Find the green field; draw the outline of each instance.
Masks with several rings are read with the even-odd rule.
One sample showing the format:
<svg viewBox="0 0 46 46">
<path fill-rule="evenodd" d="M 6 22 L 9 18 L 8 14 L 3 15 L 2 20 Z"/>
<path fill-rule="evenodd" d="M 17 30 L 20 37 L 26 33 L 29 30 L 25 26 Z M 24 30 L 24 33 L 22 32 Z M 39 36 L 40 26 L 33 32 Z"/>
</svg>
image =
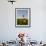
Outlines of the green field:
<svg viewBox="0 0 46 46">
<path fill-rule="evenodd" d="M 17 19 L 17 25 L 28 25 L 28 19 Z"/>
</svg>

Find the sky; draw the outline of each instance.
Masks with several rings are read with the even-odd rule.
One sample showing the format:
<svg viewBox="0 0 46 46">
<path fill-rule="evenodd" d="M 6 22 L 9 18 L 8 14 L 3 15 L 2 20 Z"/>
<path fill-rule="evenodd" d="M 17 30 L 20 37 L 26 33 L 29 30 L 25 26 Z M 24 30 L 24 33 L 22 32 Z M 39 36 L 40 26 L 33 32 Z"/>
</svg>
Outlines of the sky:
<svg viewBox="0 0 46 46">
<path fill-rule="evenodd" d="M 17 17 L 22 17 L 24 15 L 26 17 L 28 17 L 28 10 L 17 10 Z"/>
</svg>

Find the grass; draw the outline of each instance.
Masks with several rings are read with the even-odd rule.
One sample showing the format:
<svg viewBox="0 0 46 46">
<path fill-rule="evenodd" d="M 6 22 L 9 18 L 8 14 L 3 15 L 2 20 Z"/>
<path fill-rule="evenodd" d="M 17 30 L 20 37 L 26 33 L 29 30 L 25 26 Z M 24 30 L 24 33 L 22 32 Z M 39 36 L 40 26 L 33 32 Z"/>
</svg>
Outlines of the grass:
<svg viewBox="0 0 46 46">
<path fill-rule="evenodd" d="M 17 25 L 28 25 L 28 19 L 17 19 Z"/>
</svg>

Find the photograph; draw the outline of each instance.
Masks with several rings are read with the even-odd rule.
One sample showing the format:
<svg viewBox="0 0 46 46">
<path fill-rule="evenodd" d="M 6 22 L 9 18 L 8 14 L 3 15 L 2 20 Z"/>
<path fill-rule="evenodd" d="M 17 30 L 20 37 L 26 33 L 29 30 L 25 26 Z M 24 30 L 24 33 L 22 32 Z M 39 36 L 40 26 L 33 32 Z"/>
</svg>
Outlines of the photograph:
<svg viewBox="0 0 46 46">
<path fill-rule="evenodd" d="M 16 8 L 15 11 L 15 26 L 18 27 L 30 27 L 31 21 L 30 23 L 31 19 L 30 21 L 31 18 L 30 17 L 31 15 L 30 10 L 31 12 L 30 8 Z"/>
</svg>

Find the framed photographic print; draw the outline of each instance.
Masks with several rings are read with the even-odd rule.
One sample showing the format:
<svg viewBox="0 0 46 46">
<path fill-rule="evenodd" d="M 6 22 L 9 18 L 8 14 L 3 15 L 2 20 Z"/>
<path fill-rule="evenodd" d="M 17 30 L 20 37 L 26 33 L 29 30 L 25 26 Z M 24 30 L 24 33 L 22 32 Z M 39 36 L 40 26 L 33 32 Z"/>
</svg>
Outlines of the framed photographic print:
<svg viewBox="0 0 46 46">
<path fill-rule="evenodd" d="M 30 27 L 31 25 L 31 9 L 29 8 L 15 8 L 15 26 L 18 27 Z"/>
</svg>

